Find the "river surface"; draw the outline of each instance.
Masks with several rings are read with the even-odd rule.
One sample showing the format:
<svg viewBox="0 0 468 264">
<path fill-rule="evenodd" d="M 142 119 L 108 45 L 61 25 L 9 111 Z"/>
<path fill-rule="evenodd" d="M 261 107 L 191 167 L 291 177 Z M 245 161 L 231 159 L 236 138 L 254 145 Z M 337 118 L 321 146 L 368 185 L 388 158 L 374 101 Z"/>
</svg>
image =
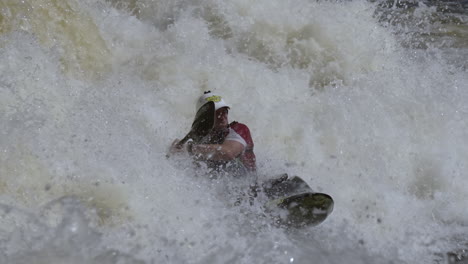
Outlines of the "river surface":
<svg viewBox="0 0 468 264">
<path fill-rule="evenodd" d="M 0 263 L 85 263 L 96 264 L 125 263 L 410 263 L 467 263 L 468 233 L 468 1 L 407 1 L 213 0 L 0 0 Z M 319 226 L 295 230 L 276 227 L 263 216 L 262 203 L 232 205 L 243 184 L 228 178 L 211 180 L 185 156 L 165 157 L 170 143 L 188 132 L 195 113 L 195 101 L 207 89 L 223 95 L 231 107 L 229 118 L 249 125 L 255 145 L 259 180 L 266 180 L 282 173 L 301 176 L 315 191 L 329 193 L 335 200 L 334 213 Z"/>
</svg>

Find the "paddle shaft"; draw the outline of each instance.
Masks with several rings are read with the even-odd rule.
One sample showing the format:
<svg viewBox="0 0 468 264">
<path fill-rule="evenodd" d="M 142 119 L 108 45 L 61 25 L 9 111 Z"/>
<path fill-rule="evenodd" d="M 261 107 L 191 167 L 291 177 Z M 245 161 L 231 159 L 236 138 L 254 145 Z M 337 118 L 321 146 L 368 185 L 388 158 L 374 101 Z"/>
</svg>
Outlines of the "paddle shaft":
<svg viewBox="0 0 468 264">
<path fill-rule="evenodd" d="M 187 141 L 191 138 L 193 133 L 192 134 L 192 129 L 185 137 L 176 144 L 179 148 L 180 147 L 186 143 L 186 141 Z"/>
</svg>

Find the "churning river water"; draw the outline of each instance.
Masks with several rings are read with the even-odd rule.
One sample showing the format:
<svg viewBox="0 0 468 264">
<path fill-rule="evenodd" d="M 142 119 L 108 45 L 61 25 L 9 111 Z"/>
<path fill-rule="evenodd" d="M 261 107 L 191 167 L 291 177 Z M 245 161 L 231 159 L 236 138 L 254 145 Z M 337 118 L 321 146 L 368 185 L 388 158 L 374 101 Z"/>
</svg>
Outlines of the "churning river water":
<svg viewBox="0 0 468 264">
<path fill-rule="evenodd" d="M 465 256 L 468 244 L 468 3 L 464 1 L 408 1 L 210 0 L 0 0 L 0 263 L 88 263 L 92 264 L 133 263 L 467 263 Z M 247 124 L 254 140 L 260 181 L 282 173 L 301 176 L 314 190 L 330 194 L 335 200 L 334 213 L 319 226 L 297 230 L 279 229 L 263 218 L 261 204 L 232 206 L 231 192 L 237 184 L 228 179 L 210 180 L 184 156 L 165 158 L 170 142 L 188 133 L 195 111 L 195 100 L 206 89 L 222 94 L 231 107 L 229 118 Z"/>
</svg>

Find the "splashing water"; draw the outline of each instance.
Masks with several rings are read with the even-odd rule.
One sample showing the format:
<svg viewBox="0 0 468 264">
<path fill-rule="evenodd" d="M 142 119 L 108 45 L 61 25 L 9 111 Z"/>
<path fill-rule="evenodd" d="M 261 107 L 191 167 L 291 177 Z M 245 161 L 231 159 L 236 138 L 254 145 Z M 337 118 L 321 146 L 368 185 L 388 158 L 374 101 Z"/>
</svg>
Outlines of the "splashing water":
<svg viewBox="0 0 468 264">
<path fill-rule="evenodd" d="M 0 257 L 0 263 L 249 263 L 453 263 L 453 256 L 467 249 L 468 213 L 464 208 L 468 199 L 467 178 L 468 142 L 468 84 L 468 19 L 464 0 L 458 5 L 433 1 L 411 5 L 396 5 L 392 2 L 278 0 L 236 1 L 64 0 L 17 1 L 7 0 L 0 3 Z M 244 184 L 225 179 L 209 180 L 184 157 L 167 159 L 165 155 L 171 141 L 187 133 L 195 111 L 195 99 L 205 90 L 212 90 L 224 95 L 232 107 L 229 118 L 248 124 L 255 142 L 261 180 L 286 172 L 303 177 L 314 190 L 329 193 L 336 202 L 332 216 L 316 228 L 288 230 L 276 227 L 263 218 L 261 204 L 233 206 L 232 194 Z"/>
</svg>

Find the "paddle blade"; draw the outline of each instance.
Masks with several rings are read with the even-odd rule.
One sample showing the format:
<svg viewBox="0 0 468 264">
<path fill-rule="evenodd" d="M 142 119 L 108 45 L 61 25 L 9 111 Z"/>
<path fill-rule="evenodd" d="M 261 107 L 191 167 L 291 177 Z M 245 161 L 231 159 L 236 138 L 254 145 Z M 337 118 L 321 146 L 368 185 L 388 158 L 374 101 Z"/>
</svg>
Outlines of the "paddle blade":
<svg viewBox="0 0 468 264">
<path fill-rule="evenodd" d="M 207 135 L 212 129 L 214 125 L 215 119 L 215 106 L 214 102 L 210 101 L 201 107 L 197 112 L 193 123 L 191 129 L 190 133 L 192 139 L 196 142 L 200 140 Z"/>
</svg>

